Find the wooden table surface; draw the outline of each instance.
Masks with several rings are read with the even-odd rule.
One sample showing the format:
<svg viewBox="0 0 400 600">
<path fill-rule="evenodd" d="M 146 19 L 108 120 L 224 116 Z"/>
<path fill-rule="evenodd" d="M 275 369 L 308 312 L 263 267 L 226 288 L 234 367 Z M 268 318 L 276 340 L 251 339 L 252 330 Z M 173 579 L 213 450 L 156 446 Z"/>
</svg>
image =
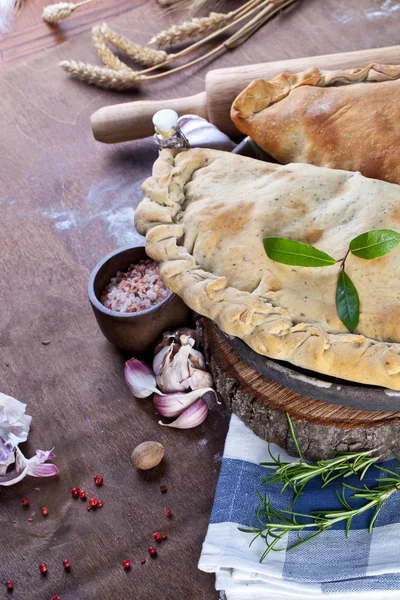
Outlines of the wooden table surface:
<svg viewBox="0 0 400 600">
<path fill-rule="evenodd" d="M 210 515 L 229 416 L 215 407 L 204 424 L 193 431 L 178 431 L 160 428 L 150 402 L 134 400 L 122 379 L 125 356 L 105 341 L 97 327 L 85 294 L 90 270 L 103 255 L 119 246 L 143 242 L 133 228 L 134 208 L 141 199 L 140 183 L 148 176 L 157 152 L 151 139 L 114 146 L 103 146 L 92 139 L 89 121 L 92 111 L 106 104 L 136 98 L 160 98 L 188 95 L 202 91 L 207 68 L 389 45 L 398 43 L 400 3 L 388 0 L 301 0 L 258 32 L 245 45 L 206 64 L 130 94 L 114 94 L 73 81 L 55 65 L 60 59 L 73 58 L 97 62 L 87 33 L 75 36 L 114 14 L 120 14 L 114 25 L 140 43 L 173 19 L 163 14 L 154 1 L 100 0 L 82 9 L 52 33 L 40 20 L 42 0 L 26 1 L 13 31 L 0 42 L 1 58 L 6 67 L 0 75 L 1 134 L 0 159 L 0 237 L 1 243 L 0 390 L 27 403 L 34 422 L 26 452 L 54 447 L 61 476 L 51 479 L 26 478 L 21 484 L 0 491 L 0 597 L 9 597 L 3 584 L 8 578 L 15 582 L 14 600 L 46 600 L 57 594 L 64 600 L 95 600 L 122 599 L 209 600 L 215 598 L 214 576 L 200 572 L 196 567 Z M 135 472 L 130 463 L 132 447 L 149 438 L 164 443 L 167 457 L 162 467 L 148 473 Z M 105 501 L 100 512 L 87 512 L 83 502 L 71 498 L 70 489 L 77 485 Z M 167 531 L 169 538 L 160 548 L 158 558 L 139 565 L 140 556 L 146 556 L 155 530 Z M 104 475 L 104 487 L 94 490 L 93 476 L 98 473 Z M 124 572 L 120 562 L 127 557 L 133 561 L 131 572 Z M 162 506 L 169 505 L 175 513 L 172 520 L 165 519 Z M 38 565 L 44 560 L 48 565 L 48 577 L 40 576 Z M 31 506 L 26 512 L 19 503 L 23 496 L 30 496 Z M 72 561 L 71 573 L 65 573 L 61 564 L 66 557 Z M 168 484 L 168 494 L 160 495 L 159 483 Z M 50 508 L 46 520 L 39 511 L 42 506 Z M 18 64 L 30 55 L 37 55 L 31 62 Z"/>
</svg>

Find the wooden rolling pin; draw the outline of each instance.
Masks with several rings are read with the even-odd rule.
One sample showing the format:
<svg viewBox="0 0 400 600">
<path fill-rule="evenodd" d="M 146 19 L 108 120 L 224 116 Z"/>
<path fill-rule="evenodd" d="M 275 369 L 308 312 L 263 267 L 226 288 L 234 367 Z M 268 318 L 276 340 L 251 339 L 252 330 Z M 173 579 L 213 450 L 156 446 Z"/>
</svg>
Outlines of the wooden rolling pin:
<svg viewBox="0 0 400 600">
<path fill-rule="evenodd" d="M 237 135 L 238 132 L 230 119 L 230 107 L 236 96 L 255 78 L 271 79 L 282 72 L 298 72 L 314 66 L 321 69 L 329 70 L 362 67 L 371 63 L 400 64 L 400 46 L 388 47 L 294 59 L 214 70 L 208 72 L 205 79 L 206 91 L 192 96 L 167 100 L 130 102 L 104 107 L 95 112 L 91 119 L 94 137 L 99 141 L 106 143 L 116 143 L 146 137 L 155 133 L 151 118 L 155 112 L 163 108 L 170 108 L 176 111 L 179 115 L 192 113 L 206 118 L 228 135 Z"/>
</svg>

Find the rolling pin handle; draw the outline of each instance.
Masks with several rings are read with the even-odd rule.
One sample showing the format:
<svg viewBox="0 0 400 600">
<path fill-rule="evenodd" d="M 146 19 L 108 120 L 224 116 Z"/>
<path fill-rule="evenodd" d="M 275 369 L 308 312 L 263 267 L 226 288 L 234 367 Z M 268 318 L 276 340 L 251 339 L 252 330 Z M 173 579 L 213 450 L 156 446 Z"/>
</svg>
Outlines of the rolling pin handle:
<svg viewBox="0 0 400 600">
<path fill-rule="evenodd" d="M 208 119 L 205 91 L 190 97 L 156 101 L 143 101 L 131 102 L 103 107 L 95 112 L 91 118 L 93 134 L 96 140 L 105 143 L 115 143 L 143 138 L 154 134 L 154 128 L 152 118 L 155 113 L 162 109 L 173 109 L 180 115 L 191 113 Z"/>
</svg>

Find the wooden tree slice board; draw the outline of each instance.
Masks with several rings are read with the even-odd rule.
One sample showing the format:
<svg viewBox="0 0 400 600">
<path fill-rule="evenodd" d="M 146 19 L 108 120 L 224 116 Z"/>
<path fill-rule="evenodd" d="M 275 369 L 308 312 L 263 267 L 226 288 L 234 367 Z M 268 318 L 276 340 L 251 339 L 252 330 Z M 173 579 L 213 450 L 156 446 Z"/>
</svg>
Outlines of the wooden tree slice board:
<svg viewBox="0 0 400 600">
<path fill-rule="evenodd" d="M 333 404 L 305 396 L 265 377 L 242 360 L 230 344 L 216 329 L 210 319 L 200 318 L 199 327 L 202 335 L 207 363 L 214 378 L 216 388 L 224 401 L 227 408 L 236 414 L 262 439 L 273 441 L 293 455 L 297 454 L 289 432 L 286 413 L 290 415 L 295 428 L 296 436 L 306 458 L 315 460 L 331 457 L 335 450 L 353 451 L 375 449 L 379 448 L 379 454 L 383 457 L 400 448 L 400 412 L 390 412 L 382 410 L 367 410 Z"/>
</svg>

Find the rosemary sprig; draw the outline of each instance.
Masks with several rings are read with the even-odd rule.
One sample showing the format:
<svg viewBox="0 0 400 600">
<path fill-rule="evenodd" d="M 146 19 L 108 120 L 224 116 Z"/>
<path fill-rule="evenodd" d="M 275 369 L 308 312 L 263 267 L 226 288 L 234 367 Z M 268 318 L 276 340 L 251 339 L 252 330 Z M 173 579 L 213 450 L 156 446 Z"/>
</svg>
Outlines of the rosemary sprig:
<svg viewBox="0 0 400 600">
<path fill-rule="evenodd" d="M 311 479 L 320 476 L 322 479 L 322 488 L 338 477 L 347 477 L 353 474 L 359 475 L 360 481 L 372 465 L 389 475 L 381 480 L 377 479 L 377 485 L 372 488 L 365 485 L 361 488 L 342 483 L 342 493 L 335 492 L 343 508 L 335 510 L 317 510 L 307 514 L 285 509 L 274 509 L 267 495 L 263 496 L 256 490 L 260 501 L 255 513 L 260 527 L 251 526 L 247 528 L 238 527 L 240 531 L 254 535 L 250 545 L 259 537 L 264 539 L 267 546 L 260 559 L 261 563 L 271 551 L 281 551 L 283 548 L 275 548 L 281 539 L 291 531 L 297 532 L 299 541 L 285 550 L 290 551 L 310 541 L 329 529 L 336 523 L 346 521 L 346 536 L 347 538 L 354 518 L 370 510 L 374 511 L 367 530 L 371 533 L 377 517 L 391 494 L 400 490 L 400 473 L 375 464 L 379 457 L 371 456 L 373 450 L 361 452 L 336 452 L 334 458 L 310 463 L 305 461 L 295 434 L 290 416 L 286 414 L 292 439 L 300 457 L 300 462 L 282 462 L 279 455 L 274 457 L 268 444 L 268 450 L 273 462 L 261 463 L 265 467 L 276 467 L 275 472 L 260 481 L 265 485 L 282 483 L 281 493 L 289 486 L 294 490 L 294 497 L 291 508 L 306 485 Z M 345 495 L 347 489 L 354 491 L 348 499 L 366 500 L 362 506 L 355 508 L 351 506 Z M 311 535 L 303 538 L 300 534 L 310 531 Z M 400 457 L 395 454 L 396 459 L 400 461 Z"/>
<path fill-rule="evenodd" d="M 374 488 L 367 487 L 359 488 L 343 484 L 342 495 L 337 491 L 337 496 L 344 509 L 314 511 L 310 514 L 305 514 L 283 509 L 278 510 L 273 507 L 267 495 L 263 497 L 257 489 L 257 493 L 260 499 L 256 514 L 261 527 L 239 528 L 240 531 L 254 535 L 250 545 L 260 536 L 265 540 L 267 547 L 260 558 L 261 563 L 271 551 L 279 551 L 283 549 L 275 547 L 281 539 L 291 531 L 297 532 L 299 541 L 285 550 L 291 551 L 319 536 L 325 531 L 332 528 L 335 523 L 346 521 L 346 538 L 354 518 L 370 510 L 375 510 L 369 525 L 370 534 L 376 519 L 391 494 L 400 490 L 400 477 L 397 473 L 390 471 L 393 476 L 384 479 Z M 353 508 L 345 498 L 345 488 L 355 491 L 349 498 L 365 499 L 366 503 L 357 508 Z M 307 537 L 301 537 L 301 533 L 313 529 L 318 530 Z M 382 470 L 387 470 L 378 466 Z"/>
<path fill-rule="evenodd" d="M 262 466 L 275 468 L 274 472 L 260 481 L 265 485 L 274 484 L 282 484 L 281 494 L 288 486 L 292 488 L 294 492 L 294 497 L 292 503 L 293 506 L 307 483 L 316 477 L 321 477 L 323 482 L 322 487 L 324 487 L 333 480 L 342 477 L 347 477 L 353 474 L 357 474 L 361 480 L 372 465 L 376 463 L 379 458 L 378 456 L 370 456 L 377 450 L 372 450 L 360 452 L 342 452 L 336 451 L 333 459 L 320 460 L 313 463 L 306 461 L 303 456 L 295 434 L 292 422 L 288 413 L 286 413 L 290 432 L 293 441 L 300 458 L 300 462 L 282 462 L 279 454 L 276 458 L 271 451 L 270 444 L 268 444 L 268 451 L 271 458 L 271 462 L 264 462 L 260 465 Z"/>
</svg>

